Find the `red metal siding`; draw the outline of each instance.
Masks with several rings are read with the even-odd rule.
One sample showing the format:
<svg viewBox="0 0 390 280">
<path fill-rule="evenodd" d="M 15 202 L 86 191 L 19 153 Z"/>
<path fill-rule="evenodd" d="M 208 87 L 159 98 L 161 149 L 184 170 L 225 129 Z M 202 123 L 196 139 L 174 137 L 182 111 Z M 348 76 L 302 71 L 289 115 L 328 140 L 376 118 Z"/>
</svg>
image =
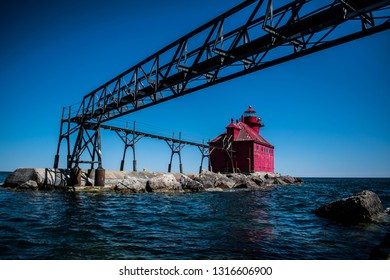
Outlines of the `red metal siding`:
<svg viewBox="0 0 390 280">
<path fill-rule="evenodd" d="M 236 171 L 241 172 L 257 172 L 261 171 L 270 172 L 274 172 L 274 149 L 269 147 L 264 146 L 260 144 L 255 143 L 251 141 L 244 141 L 240 142 L 233 142 L 233 149 L 234 150 L 233 157 L 233 164 Z M 232 172 L 232 162 L 226 150 L 218 149 L 214 149 L 210 156 L 210 163 L 213 172 Z"/>
<path fill-rule="evenodd" d="M 234 155 L 235 165 L 237 170 L 241 172 L 250 172 L 253 168 L 252 144 L 251 141 L 244 141 L 242 142 L 236 142 L 233 144 L 233 148 L 235 152 Z"/>
<path fill-rule="evenodd" d="M 274 172 L 274 149 L 258 144 L 254 143 L 254 157 L 253 155 L 254 161 L 254 171 L 259 171 Z"/>
</svg>

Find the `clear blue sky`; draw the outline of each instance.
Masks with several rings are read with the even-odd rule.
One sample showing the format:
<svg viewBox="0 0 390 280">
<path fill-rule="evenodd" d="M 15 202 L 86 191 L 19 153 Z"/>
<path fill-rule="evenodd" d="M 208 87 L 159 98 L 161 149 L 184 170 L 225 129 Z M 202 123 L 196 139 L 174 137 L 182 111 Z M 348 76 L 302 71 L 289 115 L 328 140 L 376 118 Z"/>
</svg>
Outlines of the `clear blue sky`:
<svg viewBox="0 0 390 280">
<path fill-rule="evenodd" d="M 275 164 L 277 172 L 299 176 L 327 176 L 390 177 L 390 31 L 386 31 L 218 85 L 127 116 L 126 120 L 137 120 L 142 128 L 168 135 L 182 131 L 183 137 L 196 140 L 213 138 L 223 132 L 231 117 L 238 118 L 249 105 L 253 106 L 266 125 L 260 133 L 275 146 Z M 9 1 L 0 3 L 0 94 L 1 98 L 0 117 L 0 171 L 11 171 L 19 167 L 52 167 L 57 145 L 62 107 L 80 102 L 83 96 L 128 68 L 185 34 L 237 4 L 241 0 L 156 1 L 152 0 L 138 1 Z M 138 167 L 156 171 L 166 171 L 170 153 L 167 143 L 142 138 L 137 147 Z M 119 169 L 123 145 L 114 133 L 103 133 L 103 166 L 107 169 Z M 184 172 L 197 172 L 200 159 L 198 149 L 186 146 L 183 151 Z M 129 152 L 126 168 L 131 169 L 131 156 Z M 61 159 L 65 159 L 65 149 L 61 149 Z M 177 157 L 174 162 L 174 170 L 178 170 Z"/>
</svg>

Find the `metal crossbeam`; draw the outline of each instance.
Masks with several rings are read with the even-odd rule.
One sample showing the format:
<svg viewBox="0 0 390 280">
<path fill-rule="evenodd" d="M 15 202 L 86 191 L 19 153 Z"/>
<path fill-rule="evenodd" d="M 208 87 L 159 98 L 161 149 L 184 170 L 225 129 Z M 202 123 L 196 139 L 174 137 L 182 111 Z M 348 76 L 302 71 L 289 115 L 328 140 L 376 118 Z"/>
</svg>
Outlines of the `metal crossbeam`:
<svg viewBox="0 0 390 280">
<path fill-rule="evenodd" d="M 183 140 L 179 138 L 172 137 L 168 137 L 149 133 L 136 130 L 132 129 L 126 129 L 124 128 L 107 125 L 101 124 L 100 127 L 104 129 L 110 130 L 118 132 L 124 132 L 128 134 L 133 134 L 137 136 L 147 137 L 150 138 L 167 141 L 174 143 L 174 144 L 181 143 L 185 145 L 198 146 L 196 147 L 208 146 L 206 144 Z"/>
<path fill-rule="evenodd" d="M 69 143 L 70 135 L 77 131 L 79 135 L 76 140 L 72 156 L 68 155 L 68 167 L 79 166 L 81 154 L 87 150 L 94 164 L 96 155 L 101 166 L 99 133 L 88 135 L 88 129 L 94 124 L 98 129 L 105 122 L 125 115 L 199 90 L 222 82 L 341 44 L 366 36 L 386 30 L 390 28 L 390 0 L 326 0 L 322 1 L 296 0 L 280 7 L 274 7 L 275 0 L 247 0 L 172 43 L 86 95 L 77 108 L 70 108 L 68 117 L 61 120 L 60 137 L 54 166 L 58 166 L 58 154 L 60 143 L 64 139 Z"/>
<path fill-rule="evenodd" d="M 104 122 L 159 103 L 181 96 L 218 83 L 318 51 L 390 28 L 389 0 L 329 0 L 330 4 L 321 6 L 319 1 L 302 0 L 294 1 L 280 8 L 274 9 L 272 0 L 265 5 L 264 0 L 246 1 L 183 37 L 134 66 L 85 96 L 72 121 L 77 123 L 86 122 Z M 243 21 L 240 26 L 227 30 L 228 23 L 242 14 Z M 348 27 L 348 34 L 340 34 L 334 31 L 343 26 Z M 356 20 L 360 21 L 362 25 L 355 25 Z"/>
<path fill-rule="evenodd" d="M 202 143 L 198 143 L 191 141 L 181 140 L 181 134 L 179 134 L 179 138 L 162 136 L 139 131 L 135 130 L 135 122 L 134 124 L 134 129 L 126 129 L 102 124 L 100 127 L 101 128 L 113 131 L 115 131 L 125 144 L 125 147 L 120 169 L 122 172 L 124 169 L 125 155 L 128 147 L 131 147 L 133 152 L 133 171 L 137 171 L 136 164 L 135 149 L 135 145 L 141 138 L 146 137 L 160 140 L 164 140 L 168 145 L 171 150 L 171 154 L 170 161 L 168 167 L 168 172 L 171 172 L 172 162 L 174 154 L 178 154 L 179 160 L 179 165 L 180 173 L 182 173 L 183 167 L 182 169 L 181 152 L 185 145 L 197 146 L 202 154 L 202 157 L 200 167 L 200 172 L 202 167 L 205 155 L 205 151 L 208 150 L 209 146 Z M 132 134 L 132 138 L 127 137 Z"/>
</svg>

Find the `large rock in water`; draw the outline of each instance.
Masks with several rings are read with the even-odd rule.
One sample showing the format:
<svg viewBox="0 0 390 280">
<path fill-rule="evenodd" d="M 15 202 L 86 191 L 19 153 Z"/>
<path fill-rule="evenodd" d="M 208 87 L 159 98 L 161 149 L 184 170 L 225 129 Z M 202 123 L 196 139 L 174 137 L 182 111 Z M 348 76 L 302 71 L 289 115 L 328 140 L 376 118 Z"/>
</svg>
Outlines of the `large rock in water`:
<svg viewBox="0 0 390 280">
<path fill-rule="evenodd" d="M 205 189 L 215 188 L 215 182 L 220 178 L 224 176 L 220 174 L 207 171 L 205 171 L 203 172 L 194 178 L 195 181 L 197 181 L 204 186 Z"/>
<path fill-rule="evenodd" d="M 149 179 L 146 186 L 146 190 L 149 192 L 178 192 L 183 191 L 181 187 L 181 184 L 178 182 L 173 174 L 162 174 L 164 175 L 157 176 Z"/>
<path fill-rule="evenodd" d="M 351 224 L 355 224 L 363 222 L 371 222 L 378 218 L 384 211 L 381 202 L 379 198 L 375 193 L 371 191 L 365 190 L 358 194 L 350 197 L 335 201 L 320 207 L 315 212 L 316 215 L 320 217 L 330 218 L 344 223 Z"/>
<path fill-rule="evenodd" d="M 39 168 L 18 168 L 7 177 L 4 183 L 4 187 L 8 187 L 22 189 L 29 189 L 33 190 L 40 189 L 45 189 L 53 187 L 61 187 L 66 186 L 69 179 L 69 173 L 65 170 L 61 169 Z"/>
<path fill-rule="evenodd" d="M 147 179 L 134 177 L 135 176 L 126 176 L 125 178 L 121 180 L 117 180 L 117 181 L 113 187 L 113 188 L 116 192 L 127 193 L 146 193 Z"/>
<path fill-rule="evenodd" d="M 205 191 L 205 187 L 199 182 L 194 180 L 187 176 L 183 174 L 180 178 L 180 183 L 183 190 L 187 192 L 198 192 Z"/>
</svg>

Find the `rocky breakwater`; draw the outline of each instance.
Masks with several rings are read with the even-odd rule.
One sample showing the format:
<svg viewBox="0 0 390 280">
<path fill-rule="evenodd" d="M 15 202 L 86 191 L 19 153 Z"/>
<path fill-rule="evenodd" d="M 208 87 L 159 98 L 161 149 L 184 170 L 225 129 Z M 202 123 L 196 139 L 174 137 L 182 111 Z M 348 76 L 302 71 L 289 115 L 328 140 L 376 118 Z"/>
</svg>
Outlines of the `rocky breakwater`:
<svg viewBox="0 0 390 280">
<path fill-rule="evenodd" d="M 40 190 L 57 189 L 69 191 L 109 191 L 123 193 L 169 192 L 188 192 L 219 191 L 239 189 L 263 189 L 278 185 L 296 184 L 302 182 L 300 178 L 295 177 L 263 172 L 246 174 L 237 173 L 233 174 L 224 174 L 208 172 L 203 172 L 200 174 L 186 174 L 176 173 L 154 172 L 105 171 L 105 186 L 100 187 L 94 186 L 93 172 L 86 170 L 81 170 L 77 176 L 77 182 L 71 179 L 69 170 L 63 169 L 27 168 L 22 168 L 16 170 L 7 177 L 3 185 L 3 187 L 19 190 Z"/>
</svg>

